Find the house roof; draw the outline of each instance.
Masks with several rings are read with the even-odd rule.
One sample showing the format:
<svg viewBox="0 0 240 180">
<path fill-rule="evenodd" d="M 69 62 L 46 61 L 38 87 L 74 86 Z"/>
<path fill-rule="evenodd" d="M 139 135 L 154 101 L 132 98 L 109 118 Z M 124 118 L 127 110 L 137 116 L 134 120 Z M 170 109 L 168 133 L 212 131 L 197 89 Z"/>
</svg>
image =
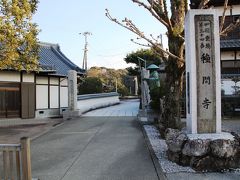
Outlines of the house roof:
<svg viewBox="0 0 240 180">
<path fill-rule="evenodd" d="M 78 74 L 81 75 L 85 73 L 85 70 L 81 69 L 70 60 L 62 53 L 58 44 L 46 43 L 40 42 L 39 44 L 40 46 L 39 59 L 40 57 L 39 61 L 41 69 L 40 72 L 49 73 L 47 74 L 56 75 L 62 75 L 66 76 L 67 75 L 69 70 L 73 70 L 77 71 Z"/>
<path fill-rule="evenodd" d="M 228 50 L 234 50 L 232 49 L 239 50 L 240 48 L 240 39 L 235 39 L 233 40 L 222 40 L 220 41 L 220 45 L 221 49 Z"/>
<path fill-rule="evenodd" d="M 208 4 L 210 6 L 223 6 L 225 1 L 226 0 L 210 0 Z M 197 9 L 201 1 L 202 0 L 190 0 L 191 3 L 190 4 L 191 9 Z M 228 0 L 228 5 L 236 5 L 240 4 L 239 0 Z"/>
</svg>

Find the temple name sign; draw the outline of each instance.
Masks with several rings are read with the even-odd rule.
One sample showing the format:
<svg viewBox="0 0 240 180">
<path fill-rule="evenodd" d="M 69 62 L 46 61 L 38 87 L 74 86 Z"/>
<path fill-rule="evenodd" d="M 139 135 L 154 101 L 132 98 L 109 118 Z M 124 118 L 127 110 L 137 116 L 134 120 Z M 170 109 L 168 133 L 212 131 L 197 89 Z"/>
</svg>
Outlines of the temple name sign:
<svg viewBox="0 0 240 180">
<path fill-rule="evenodd" d="M 185 30 L 186 52 L 186 93 L 187 115 L 187 128 L 189 133 L 221 133 L 221 96 L 220 61 L 219 24 L 217 12 L 211 9 L 212 10 L 189 10 L 185 19 Z"/>
</svg>

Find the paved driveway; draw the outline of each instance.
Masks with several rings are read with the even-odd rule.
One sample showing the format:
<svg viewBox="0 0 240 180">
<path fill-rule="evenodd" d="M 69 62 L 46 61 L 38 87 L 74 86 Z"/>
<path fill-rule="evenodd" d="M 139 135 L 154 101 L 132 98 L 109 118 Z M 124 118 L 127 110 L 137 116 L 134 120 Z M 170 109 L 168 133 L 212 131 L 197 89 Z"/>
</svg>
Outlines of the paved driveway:
<svg viewBox="0 0 240 180">
<path fill-rule="evenodd" d="M 45 135 L 37 139 L 32 142 L 32 165 L 33 177 L 43 180 L 157 180 L 158 178 L 141 130 L 135 116 L 129 117 L 126 112 L 124 116 L 112 117 L 108 116 L 100 117 L 88 116 L 68 121 L 63 125 L 51 131 Z M 131 100 L 131 107 L 133 106 L 138 107 L 138 102 L 133 103 Z M 131 109 L 129 104 L 125 103 L 126 109 Z M 99 115 L 100 110 L 97 110 Z M 119 108 L 117 105 L 115 108 Z"/>
<path fill-rule="evenodd" d="M 95 116 L 107 117 L 111 116 L 137 116 L 138 111 L 139 107 L 139 101 L 138 99 L 134 99 L 132 100 L 126 100 L 120 101 L 120 104 L 113 106 L 108 107 L 99 109 L 85 113 L 86 114 L 83 114 L 84 117 Z"/>
</svg>

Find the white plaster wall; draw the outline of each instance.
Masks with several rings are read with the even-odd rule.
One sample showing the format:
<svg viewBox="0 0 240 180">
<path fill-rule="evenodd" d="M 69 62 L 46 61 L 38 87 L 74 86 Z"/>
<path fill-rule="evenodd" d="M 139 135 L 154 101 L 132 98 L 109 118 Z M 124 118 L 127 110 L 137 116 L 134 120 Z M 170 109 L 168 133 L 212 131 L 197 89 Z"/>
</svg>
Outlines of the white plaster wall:
<svg viewBox="0 0 240 180">
<path fill-rule="evenodd" d="M 240 5 L 236 5 L 232 6 L 232 15 L 239 15 L 240 13 Z M 223 6 L 219 7 L 214 7 L 214 9 L 216 9 L 218 13 L 219 16 L 222 16 L 223 12 Z M 227 11 L 226 12 L 227 17 L 228 16 L 231 15 L 230 12 L 230 5 Z"/>
<path fill-rule="evenodd" d="M 215 10 L 216 8 L 218 15 L 218 16 L 222 16 L 223 12 L 223 7 L 221 6 L 219 7 L 214 7 Z M 227 17 L 229 14 L 230 16 L 230 10 L 229 8 L 226 12 Z"/>
<path fill-rule="evenodd" d="M 44 77 L 38 76 L 36 78 L 36 83 L 39 84 L 48 84 L 48 77 Z"/>
<path fill-rule="evenodd" d="M 232 11 L 233 15 L 240 15 L 240 5 L 234 5 Z"/>
<path fill-rule="evenodd" d="M 60 107 L 68 107 L 68 87 L 60 87 Z"/>
<path fill-rule="evenodd" d="M 237 57 L 236 57 L 239 61 L 240 59 L 240 51 L 237 51 Z"/>
<path fill-rule="evenodd" d="M 228 51 L 230 52 L 221 52 L 221 60 L 234 60 L 235 58 L 235 53 L 232 51 Z"/>
<path fill-rule="evenodd" d="M 59 79 L 55 77 L 50 77 L 50 84 L 57 85 L 59 84 Z"/>
<path fill-rule="evenodd" d="M 120 101 L 118 96 L 113 96 L 109 97 L 95 98 L 92 99 L 80 100 L 77 102 L 77 106 L 81 113 L 83 113 L 93 109 L 96 109 L 101 107 L 105 107 L 115 104 L 119 103 Z"/>
<path fill-rule="evenodd" d="M 20 73 L 18 72 L 9 72 L 11 71 L 7 72 L 1 71 L 0 74 L 0 81 L 11 82 L 20 82 Z"/>
<path fill-rule="evenodd" d="M 50 108 L 59 108 L 59 95 L 58 86 L 50 86 Z"/>
<path fill-rule="evenodd" d="M 36 85 L 36 109 L 44 109 L 48 108 L 48 86 L 46 85 Z"/>
<path fill-rule="evenodd" d="M 61 78 L 60 81 L 60 85 L 63 86 L 67 86 L 68 84 L 68 79 L 66 78 Z"/>
<path fill-rule="evenodd" d="M 60 113 L 59 115 L 59 109 L 43 109 L 45 110 L 41 109 L 40 110 L 36 110 L 35 114 L 35 118 L 44 118 L 55 117 L 59 117 Z"/>
<path fill-rule="evenodd" d="M 32 82 L 33 84 L 34 80 L 34 74 L 33 73 L 29 74 L 25 74 L 24 72 L 23 77 L 23 82 Z"/>
<path fill-rule="evenodd" d="M 222 88 L 225 92 L 225 95 L 232 95 L 234 92 L 233 86 L 235 86 L 235 83 L 230 79 L 224 79 L 223 81 L 222 79 L 221 90 Z M 240 82 L 236 82 L 238 83 L 236 85 L 240 87 Z"/>
</svg>

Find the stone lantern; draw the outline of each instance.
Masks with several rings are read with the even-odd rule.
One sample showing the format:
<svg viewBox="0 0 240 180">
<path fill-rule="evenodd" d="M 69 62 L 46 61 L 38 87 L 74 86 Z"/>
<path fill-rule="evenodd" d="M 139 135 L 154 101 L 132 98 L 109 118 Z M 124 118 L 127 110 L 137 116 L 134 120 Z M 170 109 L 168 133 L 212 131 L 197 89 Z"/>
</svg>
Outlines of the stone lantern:
<svg viewBox="0 0 240 180">
<path fill-rule="evenodd" d="M 159 75 L 157 71 L 159 68 L 159 67 L 154 64 L 152 64 L 148 66 L 147 69 L 148 70 L 150 71 L 150 75 L 149 78 L 145 78 L 144 80 L 146 80 L 148 82 L 150 90 L 155 88 L 156 87 L 160 87 L 160 82 Z"/>
</svg>

